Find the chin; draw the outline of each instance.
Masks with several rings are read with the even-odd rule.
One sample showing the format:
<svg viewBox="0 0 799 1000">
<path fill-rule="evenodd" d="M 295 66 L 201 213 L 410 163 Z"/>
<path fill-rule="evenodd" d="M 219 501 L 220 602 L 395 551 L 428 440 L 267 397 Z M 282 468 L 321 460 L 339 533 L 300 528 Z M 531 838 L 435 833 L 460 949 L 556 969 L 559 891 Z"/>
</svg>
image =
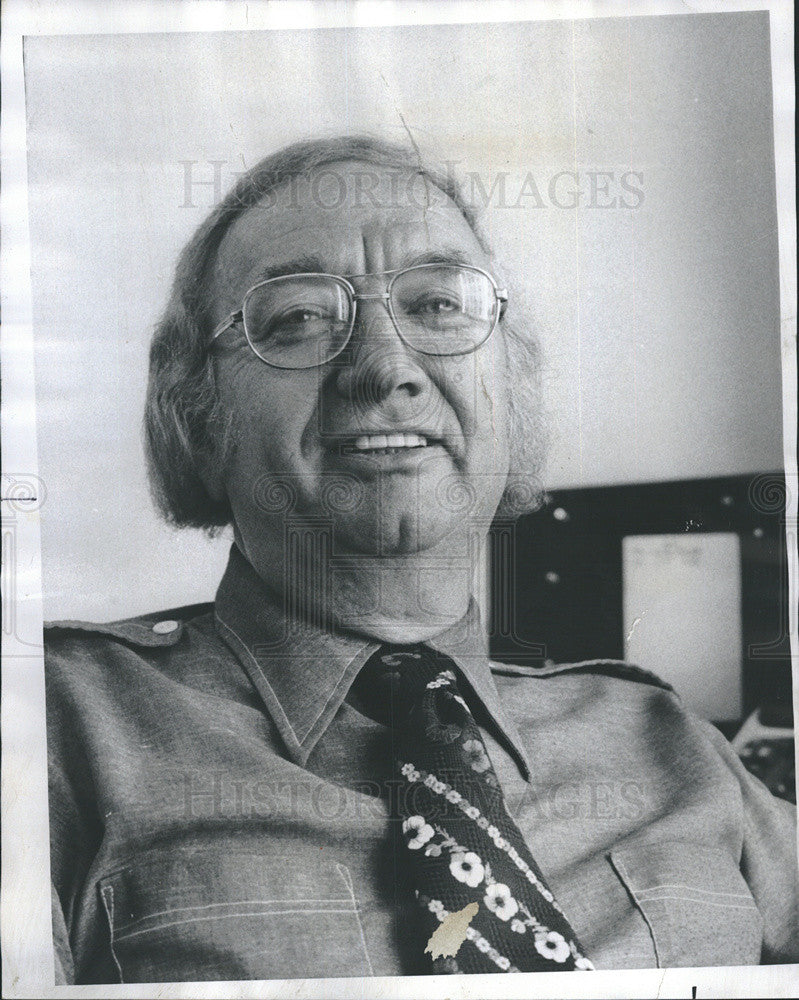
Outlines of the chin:
<svg viewBox="0 0 799 1000">
<path fill-rule="evenodd" d="M 368 512 L 359 511 L 357 517 L 342 519 L 335 524 L 336 548 L 378 557 L 403 556 L 423 553 L 433 549 L 450 537 L 462 534 L 464 521 L 452 518 L 452 516 L 432 515 L 426 512 L 420 518 L 417 511 L 374 511 Z"/>
</svg>

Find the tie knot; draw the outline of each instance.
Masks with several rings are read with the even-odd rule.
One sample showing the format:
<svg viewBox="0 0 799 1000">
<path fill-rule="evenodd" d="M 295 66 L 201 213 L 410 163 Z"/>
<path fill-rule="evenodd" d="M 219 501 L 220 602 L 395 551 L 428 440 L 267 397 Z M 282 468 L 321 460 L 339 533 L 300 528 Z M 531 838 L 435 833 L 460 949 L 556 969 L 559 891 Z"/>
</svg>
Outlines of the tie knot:
<svg viewBox="0 0 799 1000">
<path fill-rule="evenodd" d="M 355 682 L 354 689 L 358 699 L 374 718 L 389 725 L 404 727 L 423 701 L 439 693 L 449 699 L 455 696 L 465 708 L 458 691 L 454 665 L 450 659 L 421 645 L 398 646 L 382 645 L 367 661 Z"/>
<path fill-rule="evenodd" d="M 424 689 L 436 688 L 444 686 L 449 687 L 457 694 L 457 680 L 452 660 L 422 645 L 399 646 L 386 644 L 380 647 L 370 658 L 364 668 L 369 670 L 373 677 L 379 678 L 396 690 L 410 697 L 418 697 Z"/>
</svg>

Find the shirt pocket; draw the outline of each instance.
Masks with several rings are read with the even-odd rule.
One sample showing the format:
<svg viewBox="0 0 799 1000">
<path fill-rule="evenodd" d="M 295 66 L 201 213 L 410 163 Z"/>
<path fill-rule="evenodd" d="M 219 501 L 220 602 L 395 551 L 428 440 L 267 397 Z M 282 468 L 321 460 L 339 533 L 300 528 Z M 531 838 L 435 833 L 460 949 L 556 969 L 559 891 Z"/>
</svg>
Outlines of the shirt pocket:
<svg viewBox="0 0 799 1000">
<path fill-rule="evenodd" d="M 760 961 L 763 923 L 755 902 L 737 865 L 729 854 L 718 848 L 692 842 L 668 841 L 613 849 L 609 855 L 611 864 L 646 923 L 652 938 L 658 967 L 693 967 L 756 964 Z"/>
<path fill-rule="evenodd" d="M 136 858 L 98 881 L 98 891 L 108 922 L 111 949 L 121 982 L 170 982 L 372 975 L 350 871 L 340 863 L 269 855 L 228 848 L 179 850 Z"/>
</svg>

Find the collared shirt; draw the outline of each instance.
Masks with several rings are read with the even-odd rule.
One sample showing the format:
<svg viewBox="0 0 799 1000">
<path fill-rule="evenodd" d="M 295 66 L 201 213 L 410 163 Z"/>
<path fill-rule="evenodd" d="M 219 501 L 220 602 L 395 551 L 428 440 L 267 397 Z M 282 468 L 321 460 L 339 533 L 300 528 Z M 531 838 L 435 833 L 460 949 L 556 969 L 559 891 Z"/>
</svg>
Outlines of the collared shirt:
<svg viewBox="0 0 799 1000">
<path fill-rule="evenodd" d="M 414 938 L 414 901 L 392 844 L 387 788 L 392 779 L 391 730 L 361 713 L 347 698 L 353 681 L 378 644 L 362 636 L 328 631 L 292 620 L 235 547 L 215 603 L 104 625 L 62 621 L 46 630 L 54 938 L 61 981 L 82 983 L 174 981 L 415 974 L 423 943 Z M 795 811 L 748 774 L 718 732 L 686 711 L 669 687 L 644 671 L 613 660 L 537 669 L 490 663 L 475 605 L 459 624 L 428 642 L 453 659 L 514 819 L 596 968 L 749 964 L 799 961 Z"/>
</svg>

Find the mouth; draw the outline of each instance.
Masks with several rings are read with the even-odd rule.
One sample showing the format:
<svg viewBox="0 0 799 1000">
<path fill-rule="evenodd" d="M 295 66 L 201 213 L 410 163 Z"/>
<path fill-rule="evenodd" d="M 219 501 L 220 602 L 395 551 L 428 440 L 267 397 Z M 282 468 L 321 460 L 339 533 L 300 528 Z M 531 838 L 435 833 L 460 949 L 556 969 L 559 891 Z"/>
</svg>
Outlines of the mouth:
<svg viewBox="0 0 799 1000">
<path fill-rule="evenodd" d="M 408 451 L 424 449 L 431 445 L 440 444 L 440 441 L 426 436 L 414 433 L 397 432 L 395 433 L 361 435 L 355 438 L 347 439 L 341 442 L 340 449 L 342 454 L 354 454 L 375 455 L 397 454 Z"/>
</svg>

